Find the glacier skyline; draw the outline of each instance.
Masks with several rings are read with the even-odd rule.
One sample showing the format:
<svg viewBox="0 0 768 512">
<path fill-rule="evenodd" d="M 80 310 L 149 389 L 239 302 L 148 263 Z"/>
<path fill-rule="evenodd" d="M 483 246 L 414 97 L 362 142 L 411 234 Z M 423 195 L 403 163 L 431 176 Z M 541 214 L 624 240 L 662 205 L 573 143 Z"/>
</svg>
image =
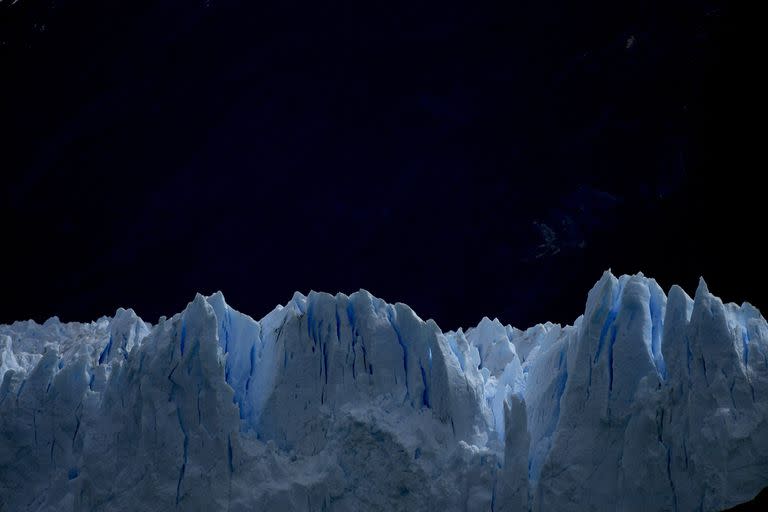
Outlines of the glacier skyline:
<svg viewBox="0 0 768 512">
<path fill-rule="evenodd" d="M 640 274 L 616 278 L 608 270 L 589 292 L 584 313 L 569 326 L 547 323 L 521 330 L 484 317 L 476 327 L 443 332 L 433 320 L 424 321 L 405 304 L 389 304 L 363 290 L 346 294 L 298 293 L 258 321 L 228 306 L 222 294 L 197 295 L 185 310 L 152 326 L 128 308 L 90 323 L 18 322 L 0 328 L 0 510 L 212 510 L 402 510 L 438 507 L 448 510 L 720 510 L 750 499 L 768 484 L 768 323 L 751 304 L 723 304 L 701 280 L 693 299 L 675 285 L 666 295 L 656 282 Z"/>
</svg>

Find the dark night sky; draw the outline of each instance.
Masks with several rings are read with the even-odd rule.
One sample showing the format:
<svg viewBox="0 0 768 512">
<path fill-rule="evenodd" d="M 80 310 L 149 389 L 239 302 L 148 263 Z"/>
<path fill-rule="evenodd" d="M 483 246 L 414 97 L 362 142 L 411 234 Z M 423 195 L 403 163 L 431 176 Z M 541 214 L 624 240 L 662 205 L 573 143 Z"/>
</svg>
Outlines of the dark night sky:
<svg viewBox="0 0 768 512">
<path fill-rule="evenodd" d="M 129 305 L 148 321 L 181 310 L 194 293 L 222 290 L 231 305 L 258 318 L 299 290 L 352 291 L 362 287 L 390 302 L 402 301 L 447 329 L 475 324 L 484 314 L 521 327 L 547 320 L 569 323 L 582 311 L 587 292 L 605 268 L 654 276 L 665 289 L 678 282 L 691 294 L 700 274 L 725 301 L 749 300 L 765 310 L 768 305 L 763 249 L 764 203 L 749 150 L 755 140 L 740 119 L 752 106 L 734 55 L 742 51 L 725 1 L 577 2 L 538 0 L 452 4 L 445 2 L 319 2 L 22 0 L 0 4 L 0 120 L 4 134 L 0 140 L 1 322 L 58 315 L 64 320 L 89 320 Z"/>
</svg>

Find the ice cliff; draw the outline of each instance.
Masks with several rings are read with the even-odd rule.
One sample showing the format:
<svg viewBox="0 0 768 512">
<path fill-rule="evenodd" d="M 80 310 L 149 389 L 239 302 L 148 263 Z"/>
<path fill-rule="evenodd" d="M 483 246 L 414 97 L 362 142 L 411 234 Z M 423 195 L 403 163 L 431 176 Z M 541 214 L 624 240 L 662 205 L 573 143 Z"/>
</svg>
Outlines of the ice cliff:
<svg viewBox="0 0 768 512">
<path fill-rule="evenodd" d="M 444 333 L 432 320 L 423 321 L 406 304 L 389 304 L 362 290 L 352 294 L 299 293 L 258 321 L 228 306 L 221 293 L 195 297 L 183 312 L 150 326 L 129 309 L 90 323 L 61 323 L 55 316 L 41 325 L 28 321 L 0 326 L 0 511 L 254 510 L 339 511 L 383 510 L 550 511 L 716 511 L 749 500 L 768 483 L 768 323 L 752 305 L 723 304 L 701 281 L 693 299 L 675 285 L 666 295 L 656 282 L 641 275 L 616 277 L 607 271 L 588 294 L 585 313 L 569 327 L 546 323 L 522 331 L 485 317 L 475 328 Z"/>
</svg>

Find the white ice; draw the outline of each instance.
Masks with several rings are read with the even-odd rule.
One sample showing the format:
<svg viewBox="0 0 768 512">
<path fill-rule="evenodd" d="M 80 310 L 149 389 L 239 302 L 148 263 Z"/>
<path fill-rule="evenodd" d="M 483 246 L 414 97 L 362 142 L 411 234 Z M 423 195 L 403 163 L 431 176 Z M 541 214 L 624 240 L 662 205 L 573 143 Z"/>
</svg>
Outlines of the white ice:
<svg viewBox="0 0 768 512">
<path fill-rule="evenodd" d="M 547 323 L 523 331 L 484 317 L 475 328 L 444 332 L 431 320 L 424 321 L 405 304 L 389 304 L 363 290 L 351 294 L 299 293 L 258 321 L 229 307 L 221 293 L 196 297 L 183 312 L 150 326 L 128 308 L 90 323 L 63 323 L 54 317 L 41 325 L 29 320 L 0 326 L 0 510 L 27 511 L 97 510 L 444 510 L 449 511 L 720 510 L 750 499 L 768 483 L 768 323 L 752 305 L 723 304 L 701 281 L 693 300 L 675 285 L 666 295 L 655 281 L 640 275 L 615 277 L 607 271 L 588 294 L 585 312 L 570 327 Z"/>
</svg>

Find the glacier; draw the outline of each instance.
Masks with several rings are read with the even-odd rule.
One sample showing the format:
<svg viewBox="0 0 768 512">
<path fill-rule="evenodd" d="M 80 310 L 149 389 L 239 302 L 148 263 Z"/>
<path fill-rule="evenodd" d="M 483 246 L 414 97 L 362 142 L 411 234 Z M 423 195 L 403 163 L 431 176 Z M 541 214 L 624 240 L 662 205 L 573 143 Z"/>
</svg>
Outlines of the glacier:
<svg viewBox="0 0 768 512">
<path fill-rule="evenodd" d="M 475 327 L 445 332 L 401 303 L 389 304 L 364 290 L 346 294 L 298 293 L 258 321 L 230 307 L 220 292 L 193 298 L 184 311 L 151 325 L 129 308 L 89 323 L 64 323 L 54 316 L 41 325 L 29 320 L 0 326 L 0 511 L 252 510 L 273 511 L 445 510 L 450 511 L 718 511 L 752 499 L 768 482 L 768 323 L 751 304 L 726 304 L 710 293 L 702 278 L 692 300 L 678 285 L 665 294 L 655 280 L 639 275 L 615 277 L 608 270 L 588 293 L 585 311 L 572 325 L 540 324 L 523 331 L 486 317 Z"/>
</svg>

